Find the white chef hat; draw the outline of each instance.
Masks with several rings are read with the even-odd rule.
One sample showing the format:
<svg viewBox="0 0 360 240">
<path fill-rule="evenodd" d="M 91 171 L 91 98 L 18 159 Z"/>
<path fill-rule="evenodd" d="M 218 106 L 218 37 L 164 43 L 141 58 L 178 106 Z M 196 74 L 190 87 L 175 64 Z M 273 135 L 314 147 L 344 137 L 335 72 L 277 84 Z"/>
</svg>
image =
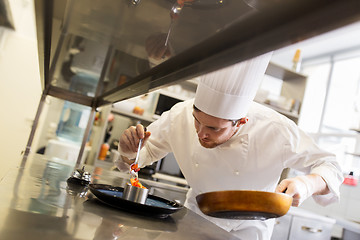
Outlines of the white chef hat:
<svg viewBox="0 0 360 240">
<path fill-rule="evenodd" d="M 212 116 L 224 119 L 236 120 L 245 117 L 255 96 L 264 75 L 272 54 L 272 52 L 236 64 L 207 74 L 200 77 L 195 97 L 194 105 L 203 112 Z"/>
</svg>

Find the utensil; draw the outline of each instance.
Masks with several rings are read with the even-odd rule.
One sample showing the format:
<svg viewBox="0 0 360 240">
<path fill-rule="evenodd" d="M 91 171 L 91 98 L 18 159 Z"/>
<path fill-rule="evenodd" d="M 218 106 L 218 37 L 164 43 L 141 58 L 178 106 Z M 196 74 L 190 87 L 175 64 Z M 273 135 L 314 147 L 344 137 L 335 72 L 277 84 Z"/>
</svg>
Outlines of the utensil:
<svg viewBox="0 0 360 240">
<path fill-rule="evenodd" d="M 138 178 L 138 170 L 139 170 L 137 166 L 140 152 L 143 140 L 144 139 L 140 139 L 139 142 L 139 143 L 136 156 L 134 163 L 133 162 L 130 166 L 130 173 L 131 177 Z M 145 134 L 147 130 L 146 128 L 145 128 L 144 129 Z M 134 167 L 135 166 L 137 167 Z"/>
<path fill-rule="evenodd" d="M 149 189 L 145 188 L 142 188 L 134 186 L 128 183 L 127 182 L 124 188 L 123 195 L 123 197 L 124 199 L 138 203 L 143 204 L 145 203 L 148 195 Z"/>
<path fill-rule="evenodd" d="M 90 173 L 85 171 L 85 166 L 83 166 L 82 169 L 76 169 L 72 174 L 72 176 L 67 179 L 68 184 L 69 182 L 73 184 L 78 184 L 83 186 L 87 186 L 91 181 L 91 175 Z"/>
<path fill-rule="evenodd" d="M 170 18 L 171 20 L 169 28 L 165 42 L 165 46 L 169 45 L 168 44 L 169 37 L 174 23 L 177 18 L 178 18 L 183 7 L 184 6 L 177 3 L 179 2 L 176 2 L 173 6 L 170 11 Z"/>
<path fill-rule="evenodd" d="M 276 218 L 285 215 L 291 206 L 292 201 L 292 197 L 286 194 L 260 191 L 254 191 L 250 190 L 246 191 L 238 190 L 240 191 L 221 191 L 209 192 L 198 195 L 196 198 L 197 203 L 201 211 L 206 215 L 219 218 L 253 220 L 265 220 L 271 218 Z"/>
</svg>

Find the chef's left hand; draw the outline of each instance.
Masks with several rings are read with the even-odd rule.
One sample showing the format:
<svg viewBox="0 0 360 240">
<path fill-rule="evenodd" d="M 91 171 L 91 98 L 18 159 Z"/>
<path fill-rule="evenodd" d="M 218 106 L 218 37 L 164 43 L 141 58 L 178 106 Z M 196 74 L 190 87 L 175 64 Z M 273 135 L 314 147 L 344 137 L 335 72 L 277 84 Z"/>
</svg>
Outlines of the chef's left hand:
<svg viewBox="0 0 360 240">
<path fill-rule="evenodd" d="M 312 174 L 304 176 L 298 176 L 293 178 L 287 179 L 282 180 L 277 187 L 275 192 L 280 193 L 285 193 L 293 197 L 292 206 L 299 206 L 305 200 L 309 197 L 315 194 L 319 195 L 326 194 L 329 192 L 326 182 L 322 178 L 322 177 L 316 174 Z"/>
</svg>

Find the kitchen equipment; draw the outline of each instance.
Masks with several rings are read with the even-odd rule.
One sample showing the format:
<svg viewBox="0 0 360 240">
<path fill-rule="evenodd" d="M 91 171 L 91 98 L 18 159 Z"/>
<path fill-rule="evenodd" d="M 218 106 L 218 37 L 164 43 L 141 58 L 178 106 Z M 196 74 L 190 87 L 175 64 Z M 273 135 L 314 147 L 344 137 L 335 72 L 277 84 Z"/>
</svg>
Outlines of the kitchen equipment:
<svg viewBox="0 0 360 240">
<path fill-rule="evenodd" d="M 127 200 L 132 201 L 138 203 L 144 204 L 146 201 L 148 195 L 149 189 L 132 186 L 131 184 L 127 183 L 124 188 L 123 194 L 123 198 Z"/>
<path fill-rule="evenodd" d="M 141 148 L 143 140 L 144 139 L 140 139 L 139 142 L 139 143 L 136 156 L 134 163 L 133 162 L 130 166 L 129 172 L 130 171 L 131 178 L 138 178 L 138 172 L 139 170 L 138 165 L 138 161 Z M 147 130 L 145 127 L 144 130 L 144 134 L 145 134 Z"/>
<path fill-rule="evenodd" d="M 130 173 L 132 176 L 137 178 L 138 177 L 137 168 L 139 167 L 137 167 L 139 156 L 139 152 L 140 154 L 141 147 L 143 140 L 144 139 L 140 139 L 139 142 L 137 153 L 134 163 L 133 162 L 130 166 Z M 135 165 L 136 167 L 136 169 L 132 169 L 134 168 Z"/>
<path fill-rule="evenodd" d="M 179 2 L 176 2 L 173 6 L 170 11 L 170 16 L 171 20 L 168 32 L 167 31 L 167 36 L 165 42 L 165 46 L 169 45 L 168 44 L 169 37 L 175 20 L 176 19 L 178 18 L 183 7 L 184 6 L 177 3 Z"/>
<path fill-rule="evenodd" d="M 203 193 L 197 196 L 196 200 L 201 211 L 205 214 L 214 217 L 220 218 L 254 220 L 265 220 L 271 218 L 276 218 L 285 215 L 290 208 L 292 201 L 292 197 L 283 193 L 276 193 L 260 191 L 244 190 L 234 191 L 219 191 Z"/>
<path fill-rule="evenodd" d="M 120 187 L 115 187 L 110 185 L 100 184 L 90 184 L 89 187 L 90 191 L 102 202 L 113 207 L 132 212 L 144 215 L 148 215 L 161 218 L 164 218 L 182 209 L 184 207 L 178 203 L 174 201 L 170 201 L 160 197 L 149 194 L 144 204 L 139 203 L 132 201 L 127 200 L 123 198 L 123 194 L 124 188 Z"/>
<path fill-rule="evenodd" d="M 83 186 L 87 186 L 91 181 L 91 175 L 90 173 L 85 171 L 85 166 L 83 166 L 82 169 L 77 169 L 73 172 L 72 176 L 67 179 L 67 183 L 74 184 L 82 185 Z"/>
</svg>

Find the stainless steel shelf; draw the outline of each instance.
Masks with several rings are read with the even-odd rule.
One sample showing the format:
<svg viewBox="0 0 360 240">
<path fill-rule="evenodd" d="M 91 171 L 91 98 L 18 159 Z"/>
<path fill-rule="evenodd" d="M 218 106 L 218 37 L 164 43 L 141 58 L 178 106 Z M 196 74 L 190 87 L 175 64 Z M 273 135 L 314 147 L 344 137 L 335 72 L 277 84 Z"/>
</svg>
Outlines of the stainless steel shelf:
<svg viewBox="0 0 360 240">
<path fill-rule="evenodd" d="M 297 119 L 299 118 L 299 114 L 284 110 L 280 108 L 273 106 L 269 104 L 263 103 L 259 103 L 270 108 L 290 118 L 291 119 Z"/>
<path fill-rule="evenodd" d="M 294 79 L 305 79 L 308 77 L 302 74 L 286 68 L 277 64 L 270 62 L 268 67 L 266 71 L 266 74 L 282 80 L 286 81 Z"/>
<path fill-rule="evenodd" d="M 132 113 L 130 112 L 125 112 L 121 110 L 117 109 L 113 107 L 112 109 L 111 107 L 111 112 L 122 116 L 129 117 L 129 118 L 136 119 L 150 123 L 154 121 L 155 119 L 151 117 Z"/>
</svg>

